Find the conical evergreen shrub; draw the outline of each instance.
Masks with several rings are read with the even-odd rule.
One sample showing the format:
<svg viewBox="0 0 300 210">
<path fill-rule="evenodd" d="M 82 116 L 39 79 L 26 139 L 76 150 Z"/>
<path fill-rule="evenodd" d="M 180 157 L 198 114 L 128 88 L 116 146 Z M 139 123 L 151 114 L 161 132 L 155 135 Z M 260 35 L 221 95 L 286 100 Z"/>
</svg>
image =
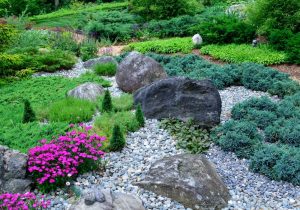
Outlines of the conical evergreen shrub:
<svg viewBox="0 0 300 210">
<path fill-rule="evenodd" d="M 107 89 L 105 92 L 104 98 L 102 102 L 102 111 L 105 112 L 111 112 L 113 109 L 112 101 L 110 93 Z"/>
<path fill-rule="evenodd" d="M 28 100 L 24 100 L 24 107 L 23 122 L 24 123 L 32 122 L 36 120 L 36 117 L 34 112 L 29 101 Z"/>
<path fill-rule="evenodd" d="M 110 140 L 110 145 L 109 147 L 110 151 L 118 151 L 122 150 L 125 145 L 126 144 L 125 139 L 122 133 L 119 125 L 114 125 L 113 132 L 112 136 Z"/>
<path fill-rule="evenodd" d="M 137 107 L 135 115 L 136 115 L 136 119 L 141 127 L 144 127 L 145 123 L 145 119 L 144 116 L 141 106 L 140 102 Z"/>
</svg>

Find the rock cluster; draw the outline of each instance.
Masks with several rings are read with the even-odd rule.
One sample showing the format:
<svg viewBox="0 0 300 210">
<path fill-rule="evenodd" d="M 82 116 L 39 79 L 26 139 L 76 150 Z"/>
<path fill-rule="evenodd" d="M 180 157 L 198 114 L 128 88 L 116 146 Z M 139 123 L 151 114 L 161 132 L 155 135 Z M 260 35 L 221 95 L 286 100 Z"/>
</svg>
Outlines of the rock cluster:
<svg viewBox="0 0 300 210">
<path fill-rule="evenodd" d="M 135 104 L 141 103 L 143 111 L 146 117 L 152 119 L 175 118 L 184 121 L 193 120 L 202 127 L 207 128 L 212 127 L 220 123 L 220 118 L 222 102 L 218 91 L 210 80 L 195 80 L 183 77 L 173 77 L 165 79 L 153 83 L 138 90 L 134 95 L 134 100 Z"/>
<path fill-rule="evenodd" d="M 112 193 L 110 190 L 106 189 L 97 188 L 95 187 L 84 192 L 84 194 L 82 198 L 75 204 L 69 209 L 74 210 L 127 210 L 145 210 L 145 209 L 141 200 L 135 196 L 129 194 L 121 193 Z"/>
<path fill-rule="evenodd" d="M 129 92 L 131 93 L 146 85 L 153 83 L 153 82 L 167 77 L 167 75 L 160 63 L 149 57 L 141 54 L 137 52 L 132 52 L 119 64 L 116 76 L 116 81 L 120 89 L 125 92 Z"/>
<path fill-rule="evenodd" d="M 0 193 L 6 192 L 15 193 L 20 193 L 24 192 L 29 189 L 32 182 L 31 180 L 26 178 L 26 167 L 28 158 L 27 155 L 21 153 L 17 151 L 8 149 L 8 147 L 2 146 L 0 146 Z"/>
</svg>

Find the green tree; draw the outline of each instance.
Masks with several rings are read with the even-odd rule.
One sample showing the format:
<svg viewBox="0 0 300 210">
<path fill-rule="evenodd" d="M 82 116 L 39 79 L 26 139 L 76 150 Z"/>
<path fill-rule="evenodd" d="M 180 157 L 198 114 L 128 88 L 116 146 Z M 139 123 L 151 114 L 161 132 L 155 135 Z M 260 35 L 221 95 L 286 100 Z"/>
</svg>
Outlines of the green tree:
<svg viewBox="0 0 300 210">
<path fill-rule="evenodd" d="M 36 117 L 34 112 L 29 101 L 27 99 L 25 100 L 24 101 L 24 108 L 23 119 L 23 123 L 25 123 L 32 122 L 36 120 Z"/>
<path fill-rule="evenodd" d="M 105 92 L 104 98 L 102 102 L 102 111 L 105 112 L 111 112 L 113 109 L 112 101 L 110 93 L 107 89 Z"/>
<path fill-rule="evenodd" d="M 145 123 L 144 115 L 141 107 L 141 106 L 140 102 L 137 107 L 136 111 L 135 115 L 136 113 L 136 119 L 141 127 L 144 127 Z"/>
<path fill-rule="evenodd" d="M 119 125 L 114 125 L 113 132 L 112 136 L 110 140 L 110 145 L 109 147 L 110 151 L 118 151 L 122 150 L 126 143 L 123 134 Z"/>
</svg>

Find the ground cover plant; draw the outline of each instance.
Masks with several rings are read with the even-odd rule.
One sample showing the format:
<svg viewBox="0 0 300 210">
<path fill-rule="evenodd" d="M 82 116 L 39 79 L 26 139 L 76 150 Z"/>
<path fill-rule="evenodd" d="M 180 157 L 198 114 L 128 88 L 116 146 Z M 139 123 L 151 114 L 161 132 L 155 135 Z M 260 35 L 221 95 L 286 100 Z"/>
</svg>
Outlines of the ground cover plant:
<svg viewBox="0 0 300 210">
<path fill-rule="evenodd" d="M 194 47 L 190 37 L 186 38 L 174 38 L 162 40 L 147 41 L 143 42 L 132 43 L 128 45 L 128 51 L 136 50 L 142 53 L 151 52 L 166 54 L 178 53 L 178 52 L 187 54 L 191 52 Z"/>
<path fill-rule="evenodd" d="M 160 125 L 162 128 L 167 130 L 171 135 L 175 136 L 177 143 L 177 147 L 180 148 L 184 149 L 188 151 L 193 154 L 199 154 L 204 152 L 209 149 L 209 147 L 211 143 L 208 130 L 203 129 L 199 128 L 195 123 L 191 121 L 187 122 L 182 122 L 178 120 L 174 119 L 165 119 L 163 120 L 162 120 Z"/>
<path fill-rule="evenodd" d="M 272 50 L 270 47 L 263 45 L 256 47 L 252 47 L 249 43 L 248 45 L 244 44 L 240 45 L 232 44 L 227 45 L 207 45 L 201 48 L 201 52 L 206 55 L 210 55 L 214 58 L 231 63 L 236 63 L 251 62 L 268 65 L 274 64 L 278 64 L 283 63 L 287 61 L 287 56 L 285 53 Z"/>
<path fill-rule="evenodd" d="M 93 67 L 96 74 L 100 75 L 101 76 L 114 76 L 116 74 L 117 66 L 115 63 L 106 63 L 102 64 L 97 64 Z"/>
<path fill-rule="evenodd" d="M 44 77 L 30 78 L 17 81 L 1 86 L 0 93 L 1 91 L 0 102 L 0 113 L 1 117 L 0 126 L 0 140 L 1 144 L 7 145 L 12 148 L 25 152 L 30 148 L 37 145 L 38 141 L 43 138 L 50 140 L 52 136 L 56 136 L 63 133 L 68 129 L 68 122 L 52 122 L 46 126 L 39 123 L 40 119 L 42 121 L 46 118 L 48 111 L 47 107 L 53 103 L 55 103 L 65 99 L 65 94 L 70 90 L 74 88 L 78 85 L 89 81 L 92 82 L 96 82 L 106 87 L 110 85 L 110 83 L 92 74 L 85 74 L 78 78 L 70 79 L 62 77 Z M 30 101 L 32 109 L 36 113 L 37 121 L 24 124 L 22 122 L 24 110 L 23 99 Z"/>
</svg>

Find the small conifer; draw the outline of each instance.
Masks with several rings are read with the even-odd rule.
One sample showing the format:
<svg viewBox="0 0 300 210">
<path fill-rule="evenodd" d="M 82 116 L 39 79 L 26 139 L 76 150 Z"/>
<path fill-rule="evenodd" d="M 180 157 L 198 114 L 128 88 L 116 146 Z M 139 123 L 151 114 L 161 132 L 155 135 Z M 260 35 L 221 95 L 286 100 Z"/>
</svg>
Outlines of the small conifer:
<svg viewBox="0 0 300 210">
<path fill-rule="evenodd" d="M 145 123 L 144 115 L 141 107 L 141 106 L 140 102 L 137 107 L 136 111 L 135 115 L 136 113 L 136 119 L 141 127 L 144 127 Z"/>
<path fill-rule="evenodd" d="M 125 139 L 122 133 L 119 125 L 115 125 L 113 129 L 113 133 L 111 138 L 110 141 L 110 151 L 118 151 L 122 150 L 125 145 L 126 144 Z"/>
<path fill-rule="evenodd" d="M 111 96 L 109 91 L 107 89 L 105 92 L 104 98 L 102 102 L 102 111 L 105 112 L 111 112 L 113 109 Z"/>
<path fill-rule="evenodd" d="M 24 123 L 32 122 L 36 120 L 36 117 L 34 112 L 29 101 L 28 100 L 24 100 L 24 107 L 23 122 Z"/>
</svg>

